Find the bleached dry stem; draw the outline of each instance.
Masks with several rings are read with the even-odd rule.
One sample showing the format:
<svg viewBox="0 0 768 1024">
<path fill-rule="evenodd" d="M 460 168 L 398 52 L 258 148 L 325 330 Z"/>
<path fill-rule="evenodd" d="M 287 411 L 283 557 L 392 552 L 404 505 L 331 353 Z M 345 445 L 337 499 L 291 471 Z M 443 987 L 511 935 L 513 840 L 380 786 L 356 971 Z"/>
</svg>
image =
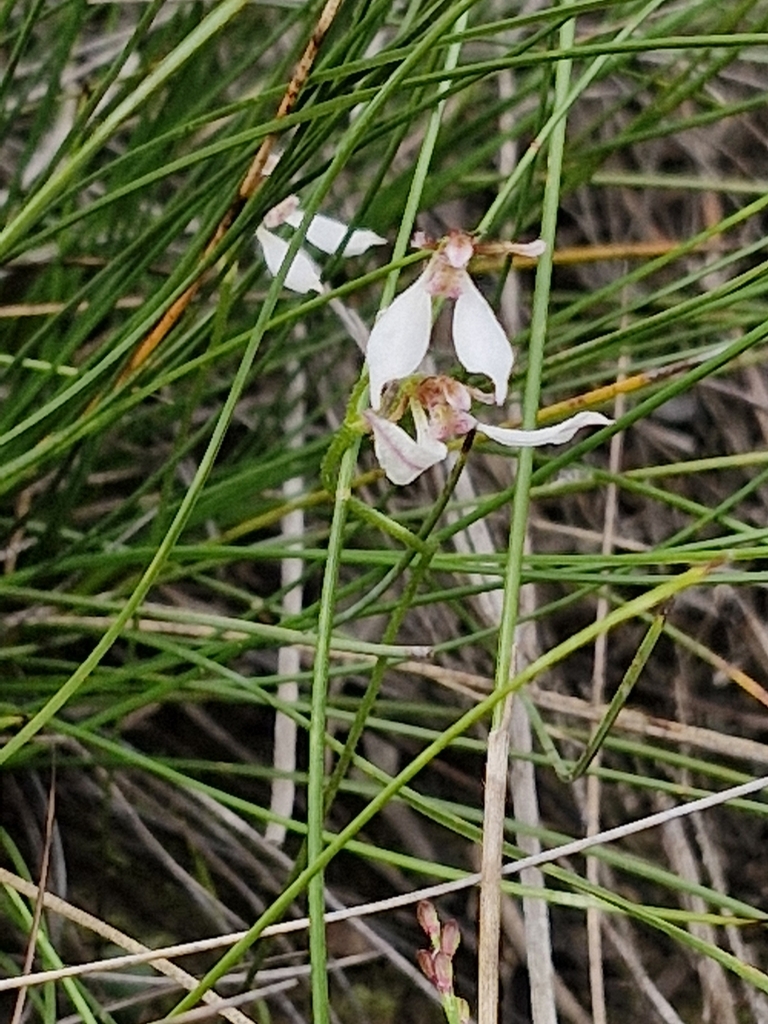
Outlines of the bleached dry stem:
<svg viewBox="0 0 768 1024">
<path fill-rule="evenodd" d="M 292 777 L 296 770 L 297 728 L 295 720 L 279 711 L 275 719 L 273 764 L 277 774 L 272 784 L 270 811 L 280 818 L 291 818 L 295 795 L 295 783 Z M 291 378 L 287 393 L 289 408 L 285 420 L 285 430 L 289 448 L 298 448 L 303 442 L 302 425 L 305 421 L 306 405 L 304 399 L 306 388 L 306 372 L 292 359 L 287 368 Z M 287 617 L 300 613 L 303 601 L 303 588 L 300 583 L 304 563 L 301 557 L 281 559 L 281 585 L 284 592 L 283 611 Z M 299 695 L 297 676 L 300 670 L 300 652 L 293 646 L 283 646 L 278 653 L 278 673 L 287 678 L 279 684 L 277 692 L 278 699 L 287 704 L 296 704 Z M 305 534 L 305 516 L 303 508 L 295 508 L 287 513 L 281 522 L 281 534 L 287 545 L 295 542 Z M 286 825 L 280 821 L 272 820 L 266 826 L 266 838 L 277 845 L 282 845 L 286 835 Z M 303 492 L 304 482 L 300 476 L 285 481 L 282 488 L 284 500 L 289 503 Z"/>
<path fill-rule="evenodd" d="M 588 907 L 586 916 L 589 971 L 593 1024 L 607 1024 L 601 926 L 602 914 L 598 908 Z M 608 636 L 602 633 L 596 640 L 593 666 L 591 704 L 596 707 L 602 706 L 605 694 Z M 606 487 L 606 504 L 601 554 L 608 555 L 613 551 L 617 525 L 618 505 L 618 488 L 613 482 Z M 600 828 L 601 779 L 595 770 L 587 776 L 586 835 L 595 835 Z M 609 472 L 617 476 L 622 466 L 623 432 L 612 437 L 609 456 Z M 596 858 L 587 861 L 587 880 L 594 885 L 598 885 L 600 865 Z M 610 608 L 606 597 L 601 595 L 597 601 L 596 617 L 598 621 L 608 614 Z M 618 394 L 613 414 L 619 419 L 623 413 L 626 404 L 623 394 Z M 619 363 L 619 380 L 626 366 L 626 357 L 622 356 Z M 601 756 L 599 750 L 592 767 L 598 768 Z"/>
</svg>

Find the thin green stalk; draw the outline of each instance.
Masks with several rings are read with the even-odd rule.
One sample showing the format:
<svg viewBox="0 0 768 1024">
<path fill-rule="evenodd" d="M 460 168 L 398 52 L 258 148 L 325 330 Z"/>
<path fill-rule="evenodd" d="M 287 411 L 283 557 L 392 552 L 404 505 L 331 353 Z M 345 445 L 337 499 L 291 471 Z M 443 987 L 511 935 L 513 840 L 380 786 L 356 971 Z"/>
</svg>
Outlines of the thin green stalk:
<svg viewBox="0 0 768 1024">
<path fill-rule="evenodd" d="M 371 679 L 357 708 L 355 717 L 349 729 L 346 741 L 326 790 L 325 799 L 327 813 L 352 759 L 358 743 L 376 701 L 389 661 L 383 657 L 377 659 L 371 674 Z M 404 593 L 391 614 L 381 641 L 385 643 L 396 638 L 405 616 L 411 607 L 419 586 L 431 566 L 436 549 L 434 545 L 426 545 L 418 553 L 418 560 Z M 463 470 L 471 447 L 471 436 L 467 440 L 447 480 L 440 497 L 433 507 L 419 534 L 420 539 L 427 539 L 455 489 L 459 476 Z M 410 549 L 395 568 L 400 576 L 416 555 L 416 550 Z"/>
<path fill-rule="evenodd" d="M 75 979 L 65 978 L 63 984 L 66 993 L 84 1024 L 99 1024 L 84 995 L 80 984 Z M 51 969 L 62 968 L 64 964 L 55 947 L 44 929 L 39 929 L 36 936 L 36 943 L 40 956 L 45 964 Z M 27 929 L 31 930 L 33 915 L 20 895 L 7 885 L 4 890 L 15 911 Z"/>
<path fill-rule="evenodd" d="M 25 19 L 11 52 L 6 60 L 4 71 L 0 84 L 0 103 L 4 103 L 6 97 L 14 79 L 14 74 L 35 27 L 40 13 L 45 7 L 45 0 L 35 0 L 26 13 Z M 15 0 L 9 0 L 3 12 L 3 21 L 5 21 L 10 13 L 10 9 Z M 3 122 L 2 129 L 7 126 Z"/>
<path fill-rule="evenodd" d="M 359 440 L 347 449 L 342 458 L 339 474 L 318 618 L 318 640 L 314 660 L 309 738 L 307 799 L 307 861 L 310 866 L 320 864 L 324 847 L 324 770 L 326 723 L 326 704 L 336 587 L 339 573 L 340 557 L 344 544 L 347 512 L 359 446 Z M 327 1024 L 329 1019 L 327 962 L 324 918 L 325 912 L 324 875 L 321 867 L 313 875 L 308 886 L 309 908 L 309 933 L 313 1020 L 319 1024 Z"/>
<path fill-rule="evenodd" d="M 503 814 L 499 813 L 505 803 L 511 705 L 500 701 L 494 708 L 490 732 L 484 819 L 483 855 L 480 903 L 480 968 L 478 1018 L 481 1024 L 495 1024 L 498 1017 L 498 978 L 500 910 L 500 853 L 503 834 Z M 530 333 L 530 343 L 522 419 L 524 428 L 535 428 L 540 396 L 540 385 L 547 329 L 549 300 L 565 138 L 566 118 L 550 118 L 551 132 L 543 206 L 541 233 L 547 247 L 537 267 Z M 518 454 L 494 680 L 494 691 L 502 691 L 516 671 L 514 645 L 518 620 L 533 463 L 533 448 L 524 448 Z M 558 62 L 555 74 L 553 105 L 556 111 L 566 111 L 572 61 Z M 561 27 L 559 35 L 560 48 L 567 49 L 575 38 L 575 22 L 572 18 Z M 549 1002 L 552 997 L 543 992 L 541 997 Z M 535 982 L 532 987 L 532 996 L 536 999 Z M 520 175 L 520 163 L 513 177 Z M 491 210 L 486 216 L 490 223 Z"/>
<path fill-rule="evenodd" d="M 584 774 L 601 747 L 620 712 L 626 703 L 664 627 L 666 620 L 666 613 L 662 611 L 655 615 L 606 711 L 597 729 L 589 741 L 584 751 L 575 764 L 560 775 L 565 782 L 573 782 Z"/>
<path fill-rule="evenodd" d="M 364 721 L 363 716 L 374 703 L 385 669 L 385 663 L 380 659 L 372 675 L 367 696 L 359 712 L 357 728 L 352 729 L 336 772 L 326 788 L 324 771 L 326 719 L 325 705 L 330 667 L 330 641 L 333 629 L 340 560 L 345 538 L 344 532 L 360 441 L 359 435 L 343 455 L 339 472 L 327 562 L 325 568 L 318 624 L 318 645 L 315 655 L 312 691 L 312 722 L 309 739 L 309 756 L 307 858 L 309 866 L 315 863 L 322 854 L 324 818 L 361 733 Z M 327 1024 L 329 1018 L 328 1003 L 328 978 L 326 965 L 324 876 L 321 868 L 309 881 L 310 955 L 314 1021 L 318 1024 Z M 403 255 L 410 237 L 444 109 L 444 100 L 440 100 L 430 118 L 428 129 L 420 151 L 393 254 L 395 259 Z M 353 400 L 356 408 L 348 410 L 347 419 L 359 417 L 367 401 L 366 392 L 356 389 Z M 382 309 L 391 302 L 397 282 L 397 270 L 387 279 L 381 302 Z M 445 68 L 453 68 L 458 60 L 461 44 L 455 43 L 448 50 Z M 393 615 L 385 635 L 396 635 L 402 615 Z M 464 26 L 468 16 L 464 12 L 457 24 Z M 447 88 L 447 84 L 438 86 L 438 95 Z"/>
<path fill-rule="evenodd" d="M 577 80 L 570 92 L 559 97 L 560 102 L 555 102 L 553 112 L 522 157 L 478 225 L 477 233 L 484 236 L 501 216 L 517 187 L 542 148 L 549 140 L 557 127 L 566 116 L 575 102 L 603 69 L 611 55 L 598 51 L 597 55 L 587 71 Z M 623 29 L 616 35 L 615 43 L 620 45 L 666 0 L 650 0 L 635 17 L 629 19 Z M 550 54 L 550 58 L 558 61 L 558 67 L 571 64 L 574 57 L 583 55 L 583 49 L 579 48 L 574 54 L 570 47 L 560 47 L 563 52 Z"/>
</svg>

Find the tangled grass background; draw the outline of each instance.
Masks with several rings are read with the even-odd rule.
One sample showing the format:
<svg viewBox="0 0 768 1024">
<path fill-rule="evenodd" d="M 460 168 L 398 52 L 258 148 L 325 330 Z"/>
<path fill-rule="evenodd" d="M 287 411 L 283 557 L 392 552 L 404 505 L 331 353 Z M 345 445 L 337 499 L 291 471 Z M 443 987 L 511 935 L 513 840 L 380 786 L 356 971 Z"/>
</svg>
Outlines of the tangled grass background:
<svg viewBox="0 0 768 1024">
<path fill-rule="evenodd" d="M 0 451 L 2 544 L 0 682 L 0 1014 L 11 1021 L 143 1023 L 210 1006 L 196 982 L 212 971 L 229 1021 L 439 1021 L 439 996 L 418 969 L 415 903 L 422 888 L 483 869 L 487 883 L 432 897 L 442 917 L 460 923 L 453 984 L 481 1024 L 503 1022 L 768 1021 L 764 799 L 757 795 L 656 827 L 494 883 L 494 843 L 501 863 L 633 821 L 766 773 L 766 499 L 768 412 L 766 242 L 766 0 L 536 3 L 347 0 L 332 11 L 313 2 L 40 2 L 2 7 Z M 519 453 L 483 442 L 404 489 L 385 483 L 367 440 L 348 428 L 364 399 L 361 349 L 376 313 L 422 269 L 410 235 L 482 228 L 486 240 L 546 237 L 550 249 L 538 267 L 493 260 L 477 278 L 517 350 L 507 421 L 531 425 L 587 407 L 606 412 L 616 425 L 561 448 Z M 391 243 L 354 259 L 322 258 L 325 292 L 300 298 L 271 277 L 252 238 L 267 211 L 294 192 L 304 206 L 377 231 Z M 60 978 L 58 968 L 245 931 L 246 939 L 155 964 L 113 966 Z M 635 684 L 584 777 L 568 778 L 622 681 Z M 321 914 L 408 894 L 414 902 L 323 927 Z M 433 365 L 460 375 L 441 316 Z M 313 927 L 260 936 L 312 911 Z M 25 988 L 17 980 L 33 971 L 53 972 Z M 257 163 L 283 153 L 268 178 Z"/>
</svg>

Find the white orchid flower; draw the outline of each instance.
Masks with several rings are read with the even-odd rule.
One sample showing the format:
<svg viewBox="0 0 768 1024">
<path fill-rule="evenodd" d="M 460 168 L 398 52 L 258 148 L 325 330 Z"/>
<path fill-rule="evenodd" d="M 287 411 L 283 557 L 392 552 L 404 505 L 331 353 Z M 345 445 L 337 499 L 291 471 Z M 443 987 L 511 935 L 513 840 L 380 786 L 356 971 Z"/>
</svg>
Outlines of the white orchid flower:
<svg viewBox="0 0 768 1024">
<path fill-rule="evenodd" d="M 272 276 L 276 276 L 284 261 L 289 247 L 288 242 L 271 230 L 285 223 L 296 229 L 301 225 L 304 215 L 296 196 L 290 196 L 269 211 L 256 231 L 256 237 L 262 250 L 267 267 Z M 313 291 L 322 293 L 324 289 L 318 265 L 303 249 L 299 249 L 291 262 L 284 283 L 288 289 L 303 294 Z M 311 219 L 306 235 L 307 240 L 323 252 L 330 254 L 336 253 L 349 230 L 346 224 L 324 215 L 316 215 Z M 353 230 L 341 254 L 346 257 L 360 255 L 373 245 L 383 244 L 387 241 L 372 230 Z"/>
<path fill-rule="evenodd" d="M 470 411 L 473 397 L 487 403 L 494 399 L 449 377 L 438 376 L 424 378 L 415 384 L 408 398 L 407 407 L 412 415 L 416 432 L 415 439 L 394 421 L 369 411 L 364 415 L 372 431 L 375 454 L 388 479 L 397 486 L 410 483 L 426 470 L 446 458 L 449 449 L 444 441 L 461 437 L 476 429 L 500 444 L 516 448 L 566 443 L 582 428 L 588 426 L 605 426 L 613 421 L 601 413 L 589 410 L 582 411 L 556 425 L 529 430 L 498 427 L 479 421 Z M 394 415 L 399 419 L 405 413 L 406 405 L 401 405 Z"/>
<path fill-rule="evenodd" d="M 449 453 L 445 443 L 432 436 L 423 408 L 414 402 L 412 410 L 417 435 L 415 440 L 402 428 L 390 420 L 380 417 L 369 411 L 365 416 L 371 428 L 376 458 L 390 481 L 398 486 L 410 483 L 425 471 L 445 459 Z"/>
<path fill-rule="evenodd" d="M 469 373 L 484 373 L 493 381 L 496 404 L 500 404 L 505 400 L 514 357 L 508 338 L 488 303 L 472 280 L 467 270 L 470 259 L 484 248 L 464 232 L 454 231 L 442 242 L 418 279 L 401 293 L 380 316 L 373 327 L 367 349 L 371 404 L 374 411 L 380 408 L 382 391 L 387 381 L 404 378 L 414 373 L 427 352 L 432 326 L 432 297 L 454 299 L 453 342 L 459 362 Z M 536 258 L 541 255 L 546 245 L 542 240 L 526 244 L 506 243 L 503 252 Z M 417 235 L 416 244 L 429 244 Z"/>
</svg>

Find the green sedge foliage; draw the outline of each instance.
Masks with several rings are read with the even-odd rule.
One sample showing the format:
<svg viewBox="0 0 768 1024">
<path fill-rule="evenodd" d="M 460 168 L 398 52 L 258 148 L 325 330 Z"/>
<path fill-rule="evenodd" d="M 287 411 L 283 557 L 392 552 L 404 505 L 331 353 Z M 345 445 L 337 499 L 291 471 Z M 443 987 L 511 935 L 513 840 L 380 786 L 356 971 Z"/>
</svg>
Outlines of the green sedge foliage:
<svg viewBox="0 0 768 1024">
<path fill-rule="evenodd" d="M 5 3 L 1 6 L 0 469 L 3 574 L 0 578 L 0 866 L 37 881 L 49 786 L 57 793 L 48 888 L 150 947 L 240 931 L 243 939 L 188 963 L 191 991 L 136 983 L 149 969 L 44 983 L 27 994 L 34 1020 L 141 1021 L 195 1006 L 213 985 L 224 995 L 265 984 L 272 965 L 313 963 L 292 989 L 241 1004 L 247 1019 L 294 1012 L 320 1021 L 441 1013 L 401 960 L 420 940 L 411 910 L 380 915 L 373 962 L 337 967 L 350 943 L 328 945 L 322 910 L 408 892 L 473 871 L 482 836 L 486 737 L 510 691 L 526 701 L 534 749 L 509 753 L 535 765 L 541 821 L 522 825 L 507 806 L 503 855 L 513 860 L 532 833 L 545 849 L 585 834 L 587 778 L 599 780 L 599 827 L 608 828 L 764 773 L 762 684 L 765 680 L 766 327 L 764 105 L 768 2 L 598 0 L 523 6 L 476 0 L 343 0 L 292 112 L 274 116 L 322 7 L 298 2 Z M 632 836 L 582 857 L 544 869 L 555 965 L 586 1012 L 592 1000 L 585 933 L 587 910 L 602 908 L 607 1011 L 648 1015 L 648 988 L 622 952 L 627 945 L 679 1018 L 758 1019 L 768 987 L 761 864 L 766 804 L 754 796 L 671 830 Z M 546 238 L 549 250 L 536 271 L 499 262 L 476 278 L 512 335 L 517 356 L 506 416 L 533 427 L 540 409 L 585 395 L 616 424 L 563 447 L 518 453 L 478 440 L 456 452 L 457 463 L 399 490 L 383 481 L 359 423 L 367 404 L 362 355 L 349 323 L 368 325 L 423 265 L 408 243 L 416 227 L 436 238 L 456 227 L 496 240 Z M 290 237 L 294 254 L 317 211 L 383 234 L 392 244 L 351 259 L 321 257 L 326 292 L 297 297 L 268 274 L 252 236 L 268 209 L 295 192 L 308 218 Z M 10 885 L 0 892 L 1 975 L 16 977 L 32 932 L 40 970 L 114 954 L 119 943 L 49 914 L 35 927 L 31 900 Z M 475 1013 L 474 904 L 459 892 L 435 904 L 463 928 L 455 985 Z M 294 803 L 275 812 L 273 733 L 277 713 L 295 723 Z M 171 331 L 134 372 L 125 373 L 132 354 L 174 300 L 197 281 L 197 294 Z M 273 133 L 282 158 L 248 202 L 236 204 L 237 191 L 259 145 Z M 311 909 L 310 935 L 264 940 L 263 929 Z M 434 347 L 440 370 L 459 374 L 440 318 Z M 520 970 L 501 977 L 507 1006 L 524 997 Z M 276 819 L 287 831 L 280 850 L 263 835 Z M 503 885 L 515 902 L 533 891 L 518 879 Z M 234 209 L 232 224 L 212 251 L 215 228 Z M 621 695 L 592 745 L 602 712 L 618 689 Z M 299 650 L 291 671 L 278 652 Z"/>
</svg>

